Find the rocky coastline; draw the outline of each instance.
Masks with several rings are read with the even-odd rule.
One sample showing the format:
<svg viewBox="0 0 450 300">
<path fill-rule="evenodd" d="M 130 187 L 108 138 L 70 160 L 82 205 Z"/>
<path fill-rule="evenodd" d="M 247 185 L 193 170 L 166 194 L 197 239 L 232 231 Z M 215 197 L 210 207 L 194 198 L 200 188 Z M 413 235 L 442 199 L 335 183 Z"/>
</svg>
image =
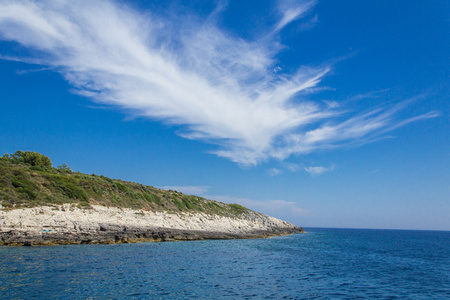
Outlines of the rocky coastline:
<svg viewBox="0 0 450 300">
<path fill-rule="evenodd" d="M 66 204 L 58 206 L 43 206 L 31 208 L 9 209 L 0 208 L 0 245 L 20 245 L 25 246 L 67 244 L 129 243 L 151 241 L 175 241 L 213 239 L 235 239 L 262 238 L 303 232 L 302 228 L 281 220 L 259 213 L 250 210 L 238 216 L 231 216 L 212 215 L 199 212 L 178 212 L 150 211 L 100 206 L 92 206 L 87 208 Z"/>
</svg>

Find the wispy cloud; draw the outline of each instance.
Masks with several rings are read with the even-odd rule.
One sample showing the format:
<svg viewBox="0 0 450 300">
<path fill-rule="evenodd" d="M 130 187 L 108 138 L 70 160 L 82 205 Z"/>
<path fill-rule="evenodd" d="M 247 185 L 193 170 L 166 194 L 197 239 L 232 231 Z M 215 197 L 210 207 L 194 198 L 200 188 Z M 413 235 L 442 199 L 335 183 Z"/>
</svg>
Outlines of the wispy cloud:
<svg viewBox="0 0 450 300">
<path fill-rule="evenodd" d="M 304 16 L 307 12 L 313 8 L 317 1 L 314 0 L 308 1 L 282 0 L 284 1 L 280 1 L 278 6 L 279 10 L 282 15 L 282 17 L 279 21 L 275 27 L 274 31 L 279 31 L 292 22 Z M 316 16 L 308 22 L 309 26 L 312 24 L 317 22 L 317 16 Z"/>
<path fill-rule="evenodd" d="M 397 120 L 398 107 L 383 107 L 352 115 L 339 106 L 306 100 L 307 92 L 311 93 L 330 70 L 329 66 L 313 67 L 301 67 L 293 73 L 284 73 L 277 67 L 275 57 L 282 48 L 276 34 L 290 23 L 303 16 L 314 7 L 315 1 L 280 1 L 280 18 L 269 35 L 259 40 L 245 40 L 217 27 L 213 17 L 202 21 L 190 16 L 163 17 L 151 12 L 138 12 L 120 2 L 100 1 L 17 1 L 0 1 L 0 38 L 18 43 L 27 49 L 5 58 L 41 65 L 57 71 L 74 86 L 76 92 L 98 103 L 119 107 L 131 114 L 182 126 L 179 135 L 187 138 L 205 141 L 217 145 L 218 149 L 212 153 L 243 165 L 254 165 L 270 159 L 285 159 L 293 154 L 301 154 L 327 148 L 370 141 L 379 135 L 416 120 L 434 117 L 433 113 Z M 219 14 L 224 7 L 213 12 Z"/>
<path fill-rule="evenodd" d="M 334 169 L 334 165 L 330 166 L 332 167 L 314 166 L 304 167 L 304 170 L 310 174 L 313 175 L 320 175 L 333 170 Z"/>
<path fill-rule="evenodd" d="M 52 68 L 49 68 L 46 67 L 42 68 L 26 70 L 18 70 L 15 72 L 19 75 L 22 75 L 32 73 L 45 71 L 52 70 Z"/>
<path fill-rule="evenodd" d="M 383 90 L 373 91 L 367 92 L 362 94 L 358 94 L 350 97 L 347 101 L 349 102 L 353 102 L 363 100 L 380 98 L 383 97 L 386 92 L 390 91 L 390 89 L 381 89 Z"/>
<path fill-rule="evenodd" d="M 311 18 L 302 24 L 300 27 L 301 30 L 308 30 L 313 28 L 319 22 L 318 15 L 315 15 L 315 16 Z"/>
<path fill-rule="evenodd" d="M 283 172 L 280 169 L 276 168 L 272 168 L 268 170 L 269 175 L 274 176 L 280 175 Z"/>
</svg>

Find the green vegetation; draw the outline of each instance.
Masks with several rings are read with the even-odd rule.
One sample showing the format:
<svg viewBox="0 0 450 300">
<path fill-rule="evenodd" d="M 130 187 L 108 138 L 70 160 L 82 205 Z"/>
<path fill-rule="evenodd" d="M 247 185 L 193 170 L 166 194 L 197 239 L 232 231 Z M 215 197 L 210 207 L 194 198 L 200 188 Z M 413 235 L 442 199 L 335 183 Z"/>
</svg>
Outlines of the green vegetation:
<svg viewBox="0 0 450 300">
<path fill-rule="evenodd" d="M 27 164 L 31 166 L 46 168 L 51 168 L 52 166 L 51 160 L 46 156 L 36 152 L 24 151 L 19 150 L 14 153 L 15 154 L 10 155 L 6 154 L 3 157 L 4 160 L 9 160 L 13 163 L 23 163 Z"/>
<path fill-rule="evenodd" d="M 191 195 L 185 195 L 179 192 L 170 190 L 164 190 L 136 183 L 113 179 L 104 176 L 90 175 L 72 171 L 66 164 L 53 168 L 51 161 L 47 156 L 34 152 L 20 150 L 11 155 L 6 154 L 0 158 L 0 204 L 6 208 L 32 207 L 42 205 L 57 205 L 69 203 L 85 207 L 92 205 L 99 205 L 146 210 L 177 212 L 202 212 L 210 214 L 226 215 L 230 216 L 238 215 L 248 210 L 239 204 L 226 204 Z"/>
</svg>

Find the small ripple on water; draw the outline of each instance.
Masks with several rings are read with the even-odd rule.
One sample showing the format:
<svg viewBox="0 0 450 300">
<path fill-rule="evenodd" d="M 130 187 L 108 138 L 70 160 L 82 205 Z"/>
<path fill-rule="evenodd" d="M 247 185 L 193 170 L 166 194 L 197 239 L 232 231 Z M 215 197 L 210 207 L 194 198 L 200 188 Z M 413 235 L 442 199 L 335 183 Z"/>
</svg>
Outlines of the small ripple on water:
<svg viewBox="0 0 450 300">
<path fill-rule="evenodd" d="M 57 298 L 76 299 L 103 298 L 118 299 L 126 297 L 140 299 L 152 298 L 171 299 L 201 298 L 205 299 L 321 299 L 326 298 L 349 299 L 357 298 L 366 299 L 441 299 L 450 298 L 450 233 L 373 231 L 317 230 L 307 234 L 261 240 L 208 241 L 169 243 L 151 243 L 119 245 L 93 245 L 22 248 L 18 247 L 0 248 L 0 290 L 5 299 L 19 299 L 25 295 L 29 298 Z"/>
</svg>

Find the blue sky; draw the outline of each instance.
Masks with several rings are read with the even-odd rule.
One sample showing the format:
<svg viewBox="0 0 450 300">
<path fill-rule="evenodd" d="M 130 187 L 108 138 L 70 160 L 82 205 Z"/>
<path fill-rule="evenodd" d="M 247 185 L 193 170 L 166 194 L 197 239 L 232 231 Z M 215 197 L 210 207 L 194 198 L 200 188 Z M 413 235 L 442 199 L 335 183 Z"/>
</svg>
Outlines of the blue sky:
<svg viewBox="0 0 450 300">
<path fill-rule="evenodd" d="M 11 153 L 18 149 L 36 151 L 49 155 L 55 166 L 66 162 L 75 171 L 97 174 L 185 192 L 225 202 L 234 202 L 305 227 L 335 227 L 450 230 L 450 139 L 449 100 L 450 3 L 445 1 L 247 1 L 224 1 L 68 1 L 0 1 L 0 152 Z"/>
</svg>

